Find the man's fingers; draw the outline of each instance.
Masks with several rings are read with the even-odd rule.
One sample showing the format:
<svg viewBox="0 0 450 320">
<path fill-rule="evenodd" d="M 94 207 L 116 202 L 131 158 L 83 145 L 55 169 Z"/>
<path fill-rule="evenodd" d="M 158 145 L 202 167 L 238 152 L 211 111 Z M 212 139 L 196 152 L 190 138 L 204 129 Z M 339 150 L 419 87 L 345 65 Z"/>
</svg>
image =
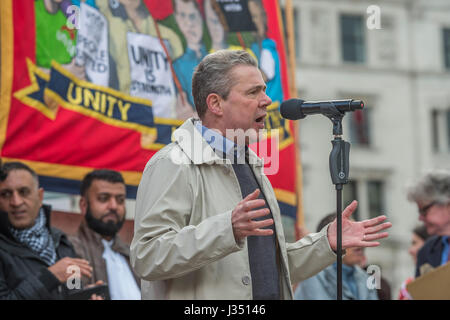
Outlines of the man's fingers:
<svg viewBox="0 0 450 320">
<path fill-rule="evenodd" d="M 89 268 L 85 267 L 80 267 L 80 270 L 81 274 L 86 276 L 90 278 L 92 274 L 93 269 L 90 266 Z"/>
<path fill-rule="evenodd" d="M 249 211 L 256 208 L 263 207 L 265 204 L 265 200 L 261 199 L 257 199 L 255 200 L 251 200 L 247 201 L 241 205 L 244 211 Z"/>
<path fill-rule="evenodd" d="M 79 269 L 81 274 L 90 278 L 92 275 L 93 268 L 89 265 L 89 263 L 86 264 L 87 260 L 79 261 L 83 259 L 71 259 L 71 260 L 68 265 L 68 267 L 73 266 L 77 266 Z"/>
<path fill-rule="evenodd" d="M 252 230 L 244 230 L 243 229 L 242 234 L 244 237 L 251 236 L 269 236 L 273 234 L 273 230 L 271 229 L 256 229 Z"/>
<path fill-rule="evenodd" d="M 92 273 L 90 271 L 86 270 L 80 270 L 82 276 L 84 276 L 88 278 L 91 278 L 92 277 Z"/>
<path fill-rule="evenodd" d="M 255 189 L 255 191 L 251 193 L 246 197 L 242 200 L 245 201 L 257 199 L 260 193 L 260 190 L 259 189 Z"/>
<path fill-rule="evenodd" d="M 74 264 L 76 264 L 80 266 L 83 265 L 90 265 L 89 261 L 88 261 L 84 259 L 75 258 L 71 258 L 71 262 Z"/>
<path fill-rule="evenodd" d="M 388 237 L 388 233 L 386 232 L 382 232 L 384 233 L 371 234 L 367 235 L 367 233 L 364 237 L 364 241 L 371 241 L 380 239 Z"/>
<path fill-rule="evenodd" d="M 243 226 L 242 228 L 248 230 L 255 230 L 269 226 L 273 224 L 273 219 L 264 219 L 266 220 L 255 221 L 251 221 L 244 225 Z"/>
<path fill-rule="evenodd" d="M 358 203 L 356 200 L 354 200 L 350 203 L 351 204 L 347 206 L 342 213 L 342 217 L 345 218 L 349 218 L 354 211 L 356 210 Z"/>
<path fill-rule="evenodd" d="M 375 247 L 380 245 L 380 243 L 378 242 L 361 242 L 361 245 L 358 246 L 363 247 Z"/>
<path fill-rule="evenodd" d="M 248 211 L 237 210 L 234 214 L 232 218 L 232 223 L 246 222 L 250 220 L 258 218 L 269 214 L 270 210 L 267 208 L 263 208 L 258 210 Z"/>
<path fill-rule="evenodd" d="M 79 265 L 77 266 L 86 265 L 90 265 L 89 261 L 85 260 L 86 259 L 74 258 L 66 257 L 62 259 L 57 262 L 64 261 L 71 265 Z"/>
<path fill-rule="evenodd" d="M 273 234 L 273 230 L 271 229 L 255 229 L 254 231 L 253 229 L 252 235 L 259 236 L 269 236 Z"/>
<path fill-rule="evenodd" d="M 367 236 L 367 235 L 379 232 L 380 231 L 391 227 L 393 225 L 389 222 L 388 222 L 372 227 L 370 227 L 365 230 L 366 234 L 366 238 Z"/>
<path fill-rule="evenodd" d="M 78 267 L 82 270 L 86 270 L 91 271 L 93 270 L 92 266 L 90 266 L 90 264 L 81 263 L 73 261 L 70 264 L 70 265 L 74 265 Z"/>
<path fill-rule="evenodd" d="M 371 227 L 376 225 L 382 222 L 387 219 L 387 217 L 383 215 L 370 219 L 371 220 L 366 220 L 363 222 L 363 226 L 366 227 Z"/>
<path fill-rule="evenodd" d="M 255 210 L 246 212 L 245 216 L 243 216 L 243 220 L 247 220 L 245 221 L 251 220 L 268 215 L 270 212 L 271 211 L 267 208 L 262 208 L 264 209 Z"/>
</svg>

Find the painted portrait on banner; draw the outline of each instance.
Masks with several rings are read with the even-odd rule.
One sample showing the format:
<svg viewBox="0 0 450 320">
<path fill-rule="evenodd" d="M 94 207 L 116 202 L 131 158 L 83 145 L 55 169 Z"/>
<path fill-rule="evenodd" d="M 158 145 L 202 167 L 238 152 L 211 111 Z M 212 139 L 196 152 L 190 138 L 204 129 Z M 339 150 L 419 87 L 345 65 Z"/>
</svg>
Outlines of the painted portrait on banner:
<svg viewBox="0 0 450 320">
<path fill-rule="evenodd" d="M 279 172 L 269 176 L 281 205 L 285 206 L 283 211 L 295 217 L 296 206 L 295 185 L 295 150 L 291 123 L 282 119 L 279 113 L 279 106 L 282 100 L 288 98 L 288 83 L 283 39 L 281 35 L 278 0 L 24 0 L 20 1 L 2 0 L 1 22 L 2 36 L 2 66 L 11 65 L 10 71 L 2 74 L 2 86 L 6 83 L 7 88 L 2 90 L 0 116 L 1 137 L 0 144 L 2 160 L 22 160 L 37 171 L 46 189 L 78 194 L 80 179 L 93 168 L 109 168 L 122 172 L 126 181 L 130 197 L 134 196 L 143 169 L 150 157 L 170 142 L 173 131 L 188 118 L 196 115 L 191 89 L 194 69 L 207 54 L 221 49 L 246 50 L 256 59 L 267 84 L 267 92 L 273 101 L 266 119 L 266 128 L 279 130 Z"/>
</svg>

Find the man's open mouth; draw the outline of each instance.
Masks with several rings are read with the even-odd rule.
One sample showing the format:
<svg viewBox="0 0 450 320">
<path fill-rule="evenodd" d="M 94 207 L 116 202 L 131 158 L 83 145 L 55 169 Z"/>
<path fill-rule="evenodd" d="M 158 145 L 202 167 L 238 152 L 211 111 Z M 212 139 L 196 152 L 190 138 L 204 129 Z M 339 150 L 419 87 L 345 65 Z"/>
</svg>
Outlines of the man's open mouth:
<svg viewBox="0 0 450 320">
<path fill-rule="evenodd" d="M 259 123 L 264 122 L 266 115 L 263 115 L 257 118 L 256 119 L 255 121 Z"/>
</svg>

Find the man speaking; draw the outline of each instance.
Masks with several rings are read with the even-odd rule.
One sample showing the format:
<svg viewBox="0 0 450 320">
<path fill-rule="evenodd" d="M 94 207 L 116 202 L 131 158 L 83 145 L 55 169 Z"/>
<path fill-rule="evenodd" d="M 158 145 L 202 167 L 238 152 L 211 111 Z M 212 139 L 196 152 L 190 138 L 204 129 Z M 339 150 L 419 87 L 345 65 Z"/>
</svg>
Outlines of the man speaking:
<svg viewBox="0 0 450 320">
<path fill-rule="evenodd" d="M 131 246 L 131 263 L 138 276 L 149 282 L 143 282 L 143 299 L 292 299 L 291 282 L 298 282 L 314 275 L 336 260 L 336 220 L 322 229 L 319 233 L 310 234 L 295 243 L 285 243 L 279 207 L 271 184 L 263 172 L 263 161 L 247 146 L 263 127 L 267 108 L 272 102 L 265 92 L 266 85 L 254 59 L 245 51 L 222 50 L 204 57 L 193 74 L 192 91 L 199 119 L 188 119 L 174 134 L 174 141 L 155 154 L 145 167 L 137 195 L 134 237 Z M 343 237 L 343 248 L 378 246 L 377 240 L 388 236 L 381 231 L 391 226 L 383 216 L 359 222 L 348 219 L 358 204 L 354 201 L 342 213 Z"/>
</svg>

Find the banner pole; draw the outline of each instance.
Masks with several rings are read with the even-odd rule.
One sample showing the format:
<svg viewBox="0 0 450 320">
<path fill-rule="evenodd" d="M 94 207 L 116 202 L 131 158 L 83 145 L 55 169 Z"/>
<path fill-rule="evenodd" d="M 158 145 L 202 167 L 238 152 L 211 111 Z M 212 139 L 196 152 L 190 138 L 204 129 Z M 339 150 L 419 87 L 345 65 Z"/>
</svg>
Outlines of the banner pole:
<svg viewBox="0 0 450 320">
<path fill-rule="evenodd" d="M 289 85 L 290 97 L 293 98 L 297 97 L 296 80 L 296 71 L 295 34 L 294 18 L 292 0 L 286 0 L 285 6 L 286 22 L 287 40 L 288 50 L 287 50 L 289 65 Z M 301 237 L 298 229 L 304 227 L 304 217 L 302 191 L 302 170 L 300 149 L 299 142 L 299 123 L 297 120 L 294 124 L 294 133 L 296 161 L 296 185 L 297 207 L 297 212 L 296 233 L 297 239 Z"/>
</svg>

